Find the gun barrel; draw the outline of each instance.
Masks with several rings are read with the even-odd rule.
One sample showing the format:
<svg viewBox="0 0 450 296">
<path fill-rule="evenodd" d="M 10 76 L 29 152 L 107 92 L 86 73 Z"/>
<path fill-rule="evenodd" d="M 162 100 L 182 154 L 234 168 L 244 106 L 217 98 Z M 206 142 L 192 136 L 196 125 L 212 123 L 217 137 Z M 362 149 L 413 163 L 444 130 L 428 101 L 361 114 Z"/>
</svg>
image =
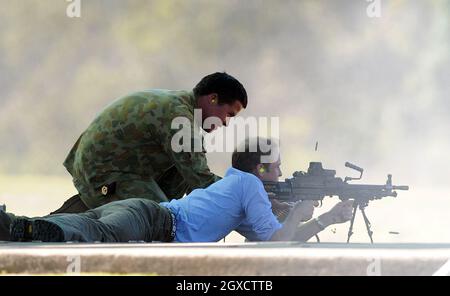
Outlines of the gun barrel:
<svg viewBox="0 0 450 296">
<path fill-rule="evenodd" d="M 409 190 L 409 186 L 393 186 L 393 190 Z"/>
</svg>

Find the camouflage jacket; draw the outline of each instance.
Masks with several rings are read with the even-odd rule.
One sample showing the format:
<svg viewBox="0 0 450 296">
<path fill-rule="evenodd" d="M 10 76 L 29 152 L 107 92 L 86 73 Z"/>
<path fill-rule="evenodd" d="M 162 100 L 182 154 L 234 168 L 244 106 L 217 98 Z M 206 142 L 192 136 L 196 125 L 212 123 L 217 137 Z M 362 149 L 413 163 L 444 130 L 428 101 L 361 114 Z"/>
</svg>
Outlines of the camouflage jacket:
<svg viewBox="0 0 450 296">
<path fill-rule="evenodd" d="M 114 200 L 139 197 L 160 201 L 181 197 L 187 192 L 195 188 L 207 186 L 221 178 L 211 173 L 207 165 L 205 152 L 174 152 L 171 147 L 172 136 L 179 131 L 171 128 L 172 119 L 179 116 L 187 118 L 191 123 L 194 134 L 195 132 L 194 114 L 195 100 L 193 92 L 162 90 L 149 90 L 136 93 L 120 98 L 113 102 L 102 111 L 82 134 L 74 145 L 66 159 L 64 165 L 72 176 L 74 184 L 80 194 L 81 198 L 90 209 Z M 110 184 L 114 184 L 114 193 L 109 195 Z"/>
</svg>

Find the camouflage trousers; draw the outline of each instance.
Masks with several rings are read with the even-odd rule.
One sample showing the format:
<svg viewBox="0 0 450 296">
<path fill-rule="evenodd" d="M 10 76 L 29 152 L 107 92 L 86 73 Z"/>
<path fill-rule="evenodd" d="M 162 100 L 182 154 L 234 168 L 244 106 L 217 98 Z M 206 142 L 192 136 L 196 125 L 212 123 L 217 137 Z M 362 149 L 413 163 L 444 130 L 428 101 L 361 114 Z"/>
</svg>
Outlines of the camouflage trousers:
<svg viewBox="0 0 450 296">
<path fill-rule="evenodd" d="M 159 241 L 168 242 L 173 241 L 173 235 L 172 228 L 173 224 L 171 212 L 165 207 L 161 206 L 156 202 L 150 200 L 134 198 L 113 202 L 107 204 L 80 214 L 56 214 L 41 218 L 36 218 L 32 220 L 43 220 L 55 224 L 61 228 L 64 234 L 64 241 L 93 242 L 118 242 L 141 241 L 149 242 L 154 241 Z"/>
</svg>

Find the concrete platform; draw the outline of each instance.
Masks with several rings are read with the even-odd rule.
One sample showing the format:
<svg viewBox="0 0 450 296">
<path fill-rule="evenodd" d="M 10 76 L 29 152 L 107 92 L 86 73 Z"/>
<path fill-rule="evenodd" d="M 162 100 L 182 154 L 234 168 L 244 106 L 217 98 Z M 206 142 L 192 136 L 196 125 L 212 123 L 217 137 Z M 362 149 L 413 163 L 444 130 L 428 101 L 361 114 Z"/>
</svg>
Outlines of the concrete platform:
<svg viewBox="0 0 450 296">
<path fill-rule="evenodd" d="M 6 243 L 0 243 L 0 273 L 7 274 L 84 274 L 88 273 L 178 275 L 450 275 L 450 244 L 327 244 L 286 242 L 248 243 L 241 244 L 219 243 L 189 244 L 139 243 L 117 244 L 78 244 L 72 243 L 56 244 L 34 243 Z"/>
</svg>

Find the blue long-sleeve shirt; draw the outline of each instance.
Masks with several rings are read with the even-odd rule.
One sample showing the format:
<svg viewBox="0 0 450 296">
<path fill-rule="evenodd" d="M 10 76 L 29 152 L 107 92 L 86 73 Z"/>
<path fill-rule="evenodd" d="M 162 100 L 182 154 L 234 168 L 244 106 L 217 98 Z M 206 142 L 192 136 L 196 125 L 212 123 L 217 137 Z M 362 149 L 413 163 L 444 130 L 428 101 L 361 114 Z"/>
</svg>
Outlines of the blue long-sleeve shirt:
<svg viewBox="0 0 450 296">
<path fill-rule="evenodd" d="M 204 189 L 197 189 L 181 199 L 160 203 L 160 205 L 167 207 L 176 216 L 176 227 L 175 242 L 207 242 L 218 241 L 234 230 L 244 221 L 248 227 L 246 234 L 249 238 L 264 241 L 269 240 L 275 232 L 282 227 L 272 212 L 271 204 L 261 181 L 254 175 L 230 167 L 224 178 Z"/>
</svg>

